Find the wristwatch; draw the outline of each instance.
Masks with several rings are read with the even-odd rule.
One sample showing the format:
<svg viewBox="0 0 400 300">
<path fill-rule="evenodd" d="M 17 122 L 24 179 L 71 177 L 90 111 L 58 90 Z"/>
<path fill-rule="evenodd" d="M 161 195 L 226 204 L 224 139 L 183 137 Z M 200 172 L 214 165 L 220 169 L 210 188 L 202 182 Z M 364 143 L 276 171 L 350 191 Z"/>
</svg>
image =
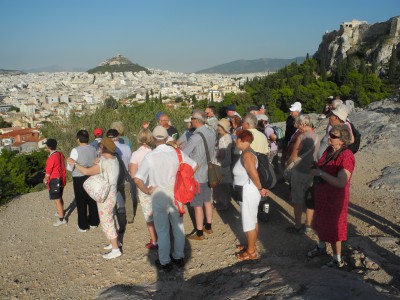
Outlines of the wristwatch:
<svg viewBox="0 0 400 300">
<path fill-rule="evenodd" d="M 320 171 L 319 175 L 317 176 L 322 177 L 323 171 Z"/>
</svg>

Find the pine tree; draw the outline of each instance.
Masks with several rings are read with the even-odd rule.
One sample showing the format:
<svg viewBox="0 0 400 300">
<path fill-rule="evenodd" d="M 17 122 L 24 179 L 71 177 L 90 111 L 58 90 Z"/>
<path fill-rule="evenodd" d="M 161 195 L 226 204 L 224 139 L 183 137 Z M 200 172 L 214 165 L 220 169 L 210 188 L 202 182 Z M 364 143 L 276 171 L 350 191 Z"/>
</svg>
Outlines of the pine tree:
<svg viewBox="0 0 400 300">
<path fill-rule="evenodd" d="M 389 61 L 389 63 L 388 78 L 390 83 L 397 83 L 399 80 L 397 72 L 398 67 L 399 63 L 396 50 L 395 45 L 393 45 L 392 50 L 391 57 Z"/>
</svg>

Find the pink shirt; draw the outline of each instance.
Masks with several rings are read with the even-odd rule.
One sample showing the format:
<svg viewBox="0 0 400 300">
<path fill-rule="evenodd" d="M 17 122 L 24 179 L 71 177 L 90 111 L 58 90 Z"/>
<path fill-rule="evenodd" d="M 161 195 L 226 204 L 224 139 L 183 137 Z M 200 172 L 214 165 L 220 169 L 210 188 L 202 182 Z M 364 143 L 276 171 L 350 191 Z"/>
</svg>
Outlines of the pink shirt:
<svg viewBox="0 0 400 300">
<path fill-rule="evenodd" d="M 144 146 L 142 146 L 137 149 L 137 150 L 133 152 L 130 159 L 130 163 L 138 165 L 138 169 L 140 166 L 140 164 L 145 156 L 147 154 L 153 150 Z"/>
</svg>

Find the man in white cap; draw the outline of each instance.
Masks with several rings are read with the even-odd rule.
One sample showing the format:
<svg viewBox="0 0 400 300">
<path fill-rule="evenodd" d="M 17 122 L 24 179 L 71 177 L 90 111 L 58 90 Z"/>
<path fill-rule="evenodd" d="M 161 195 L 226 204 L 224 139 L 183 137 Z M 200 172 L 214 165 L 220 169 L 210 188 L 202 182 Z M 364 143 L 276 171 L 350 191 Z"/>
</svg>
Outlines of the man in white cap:
<svg viewBox="0 0 400 300">
<path fill-rule="evenodd" d="M 286 145 L 288 145 L 292 136 L 296 131 L 297 130 L 294 125 L 295 123 L 295 119 L 300 115 L 302 108 L 302 106 L 300 102 L 294 102 L 289 109 L 290 110 L 290 114 L 287 119 L 286 121 L 285 140 Z"/>
<path fill-rule="evenodd" d="M 152 133 L 156 146 L 156 148 L 144 157 L 134 179 L 137 186 L 142 192 L 151 196 L 155 229 L 157 233 L 159 249 L 158 250 L 159 259 L 155 262 L 158 269 L 168 272 L 173 268 L 171 262 L 180 268 L 184 266 L 184 251 L 185 239 L 183 219 L 180 215 L 177 207 L 174 203 L 174 187 L 179 163 L 177 153 L 173 147 L 166 145 L 169 136 L 167 130 L 161 126 L 156 126 Z M 182 161 L 188 164 L 195 170 L 197 166 L 196 162 L 191 159 L 182 152 Z M 174 239 L 174 245 L 172 254 L 170 254 L 171 247 L 170 242 L 170 226 L 171 226 Z M 149 182 L 149 187 L 144 184 L 147 181 Z"/>
</svg>

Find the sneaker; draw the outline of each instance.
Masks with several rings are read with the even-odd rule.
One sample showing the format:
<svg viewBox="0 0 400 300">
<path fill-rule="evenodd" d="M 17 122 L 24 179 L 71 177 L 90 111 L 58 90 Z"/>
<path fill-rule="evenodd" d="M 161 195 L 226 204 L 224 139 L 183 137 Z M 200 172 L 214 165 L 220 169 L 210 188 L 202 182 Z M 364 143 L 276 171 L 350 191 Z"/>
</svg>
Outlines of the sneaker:
<svg viewBox="0 0 400 300">
<path fill-rule="evenodd" d="M 90 225 L 90 227 L 89 225 L 90 229 L 95 229 L 99 226 L 94 226 Z"/>
<path fill-rule="evenodd" d="M 66 219 L 61 220 L 63 221 L 57 220 L 58 221 L 54 223 L 53 226 L 57 227 L 61 225 L 66 225 L 67 223 Z"/>
<path fill-rule="evenodd" d="M 112 244 L 110 244 L 104 247 L 102 248 L 105 250 L 112 250 Z M 118 242 L 118 247 L 122 247 L 122 243 L 120 242 Z"/>
<path fill-rule="evenodd" d="M 122 254 L 120 250 L 118 248 L 118 251 L 116 251 L 112 250 L 112 251 L 108 253 L 103 255 L 103 258 L 106 259 L 113 259 L 121 256 Z"/>
<path fill-rule="evenodd" d="M 87 229 L 81 229 L 77 224 L 78 231 L 82 233 L 84 233 L 88 231 Z"/>
<path fill-rule="evenodd" d="M 206 239 L 205 238 L 204 235 L 198 236 L 197 233 L 193 233 L 195 234 L 192 234 L 188 236 L 187 235 L 187 239 L 193 240 L 197 240 L 201 241 Z"/>
<path fill-rule="evenodd" d="M 318 256 L 325 255 L 326 253 L 326 247 L 322 248 L 319 248 L 317 244 L 315 247 L 310 250 L 307 254 L 307 255 L 309 258 L 313 258 Z"/>
<path fill-rule="evenodd" d="M 165 265 L 162 265 L 158 259 L 155 262 L 155 264 L 158 270 L 162 270 L 166 272 L 170 272 L 173 268 L 173 264 L 172 266 L 171 262 Z"/>
<path fill-rule="evenodd" d="M 151 239 L 150 242 L 145 245 L 145 249 L 146 248 L 150 250 L 157 250 L 158 248 L 158 244 L 154 244 Z"/>
<path fill-rule="evenodd" d="M 203 228 L 203 232 L 204 232 L 210 235 L 213 234 L 213 230 L 211 229 L 208 230 L 208 229 Z"/>
<path fill-rule="evenodd" d="M 176 259 L 174 259 L 172 255 L 170 255 L 171 261 L 174 264 L 179 268 L 180 268 L 184 267 L 185 263 L 184 258 Z"/>
<path fill-rule="evenodd" d="M 343 260 L 342 258 L 340 262 L 336 260 L 333 257 L 330 261 L 323 266 L 321 267 L 324 268 L 329 268 L 342 269 L 344 266 L 345 265 Z"/>
<path fill-rule="evenodd" d="M 310 233 L 314 230 L 309 226 L 305 225 L 303 231 L 304 229 L 304 233 Z"/>
</svg>

